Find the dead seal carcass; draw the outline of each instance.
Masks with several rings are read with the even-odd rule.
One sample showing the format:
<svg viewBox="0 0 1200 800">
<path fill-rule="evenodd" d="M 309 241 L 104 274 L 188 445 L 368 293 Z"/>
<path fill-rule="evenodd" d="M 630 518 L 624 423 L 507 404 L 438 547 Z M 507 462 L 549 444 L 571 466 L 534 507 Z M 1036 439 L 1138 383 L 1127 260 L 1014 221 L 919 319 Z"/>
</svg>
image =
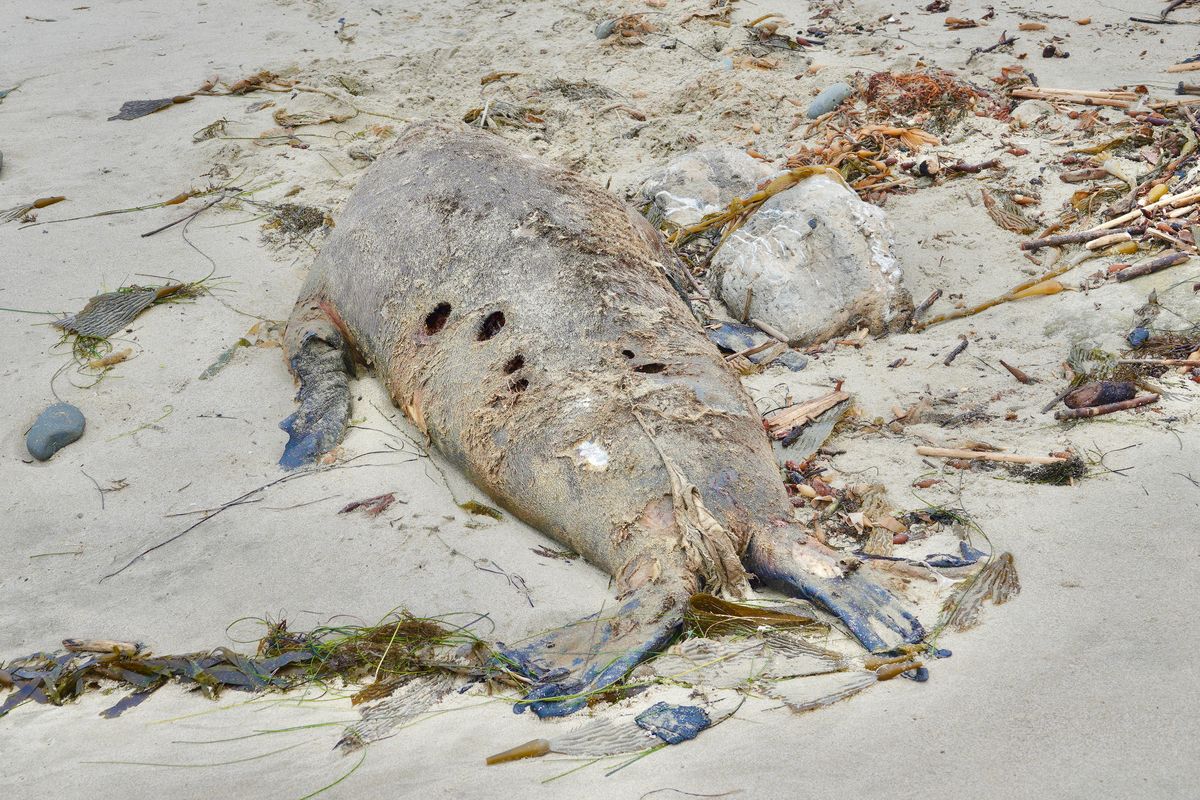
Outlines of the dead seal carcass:
<svg viewBox="0 0 1200 800">
<path fill-rule="evenodd" d="M 535 682 L 527 701 L 539 715 L 567 714 L 585 704 L 579 693 L 611 684 L 678 631 L 689 594 L 702 590 L 740 597 L 750 574 L 829 609 L 871 651 L 922 638 L 921 625 L 856 562 L 821 546 L 795 522 L 755 405 L 665 276 L 674 261 L 654 229 L 619 200 L 579 175 L 536 158 L 486 132 L 420 123 L 407 128 L 361 179 L 318 257 L 286 329 L 286 357 L 300 384 L 298 411 L 282 424 L 291 436 L 280 464 L 298 467 L 338 444 L 348 420 L 351 352 L 374 368 L 396 404 L 441 453 L 506 509 L 614 576 L 623 605 L 604 619 L 567 627 L 507 655 Z"/>
</svg>

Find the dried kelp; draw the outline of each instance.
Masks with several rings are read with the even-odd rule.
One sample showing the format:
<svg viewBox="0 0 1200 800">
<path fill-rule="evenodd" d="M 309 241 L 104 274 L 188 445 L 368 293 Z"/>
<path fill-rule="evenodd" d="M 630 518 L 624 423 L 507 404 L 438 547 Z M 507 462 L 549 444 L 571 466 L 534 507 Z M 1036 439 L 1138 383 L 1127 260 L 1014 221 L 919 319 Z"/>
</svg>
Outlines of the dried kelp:
<svg viewBox="0 0 1200 800">
<path fill-rule="evenodd" d="M 1076 454 L 1071 457 L 1055 463 L 1040 465 L 1009 465 L 1009 471 L 1033 483 L 1039 483 L 1058 486 L 1069 485 L 1085 477 L 1088 470 L 1087 464 Z"/>
<path fill-rule="evenodd" d="M 8 222 L 19 221 L 26 222 L 31 221 L 33 216 L 32 212 L 66 200 L 65 196 L 52 196 L 37 199 L 33 201 L 5 209 L 0 210 L 0 222 Z"/>
<path fill-rule="evenodd" d="M 62 705 L 75 699 L 87 690 L 98 688 L 102 679 L 133 688 L 134 692 L 101 714 L 107 718 L 115 717 L 146 699 L 152 693 L 173 678 L 214 698 L 223 687 L 259 691 L 271 688 L 287 688 L 295 682 L 281 674 L 287 667 L 311 661 L 316 655 L 310 651 L 295 651 L 254 659 L 221 647 L 206 653 L 194 653 L 177 656 L 154 657 L 144 653 L 130 653 L 115 648 L 108 654 L 69 651 L 65 653 L 38 653 L 8 662 L 2 669 L 12 681 L 12 692 L 0 706 L 0 717 L 28 700 L 43 704 Z"/>
<path fill-rule="evenodd" d="M 651 662 L 650 668 L 658 677 L 684 685 L 728 689 L 749 687 L 760 681 L 784 679 L 840 671 L 847 668 L 846 662 L 837 654 L 814 646 L 798 638 L 777 636 L 770 639 L 762 638 L 737 639 L 728 641 L 703 638 L 685 639 Z"/>
<path fill-rule="evenodd" d="M 69 333 L 85 337 L 106 338 L 115 334 L 131 322 L 144 310 L 159 301 L 178 293 L 185 288 L 184 284 L 173 284 L 157 288 L 132 286 L 92 297 L 81 311 L 55 321 L 53 325 Z"/>
<path fill-rule="evenodd" d="M 490 100 L 482 107 L 469 109 L 463 116 L 463 121 L 468 124 L 475 125 L 481 128 L 494 128 L 500 125 L 506 125 L 518 127 L 539 127 L 545 122 L 540 110 L 530 107 L 517 105 L 503 101 Z"/>
<path fill-rule="evenodd" d="M 995 195 L 982 188 L 981 195 L 983 204 L 988 214 L 997 225 L 1007 230 L 1026 235 L 1032 234 L 1038 229 L 1038 225 L 1023 214 L 1019 206 L 1011 202 L 1005 194 L 1001 193 Z"/>
<path fill-rule="evenodd" d="M 12 690 L 0 705 L 0 717 L 27 701 L 60 706 L 107 682 L 135 690 L 103 714 L 113 717 L 138 704 L 171 680 L 212 697 L 227 689 L 250 691 L 282 691 L 310 683 L 337 679 L 347 682 L 373 681 L 358 695 L 365 701 L 382 699 L 417 677 L 465 671 L 469 665 L 481 666 L 488 652 L 474 635 L 401 612 L 374 626 L 321 627 L 309 632 L 290 632 L 285 622 L 270 624 L 253 657 L 223 647 L 184 655 L 154 656 L 145 650 L 116 647 L 106 654 L 71 650 L 71 640 L 64 642 L 67 652 L 39 653 L 0 664 L 0 687 Z"/>
<path fill-rule="evenodd" d="M 1020 592 L 1020 585 L 1012 554 L 1005 552 L 989 561 L 967 584 L 960 594 L 948 600 L 943 610 L 947 614 L 946 627 L 957 630 L 967 630 L 978 624 L 983 602 L 989 601 L 996 605 L 1002 605 Z"/>
<path fill-rule="evenodd" d="M 709 594 L 698 593 L 691 596 L 685 616 L 687 628 L 702 637 L 712 637 L 730 634 L 753 632 L 764 626 L 775 629 L 799 629 L 817 633 L 828 632 L 828 627 L 814 616 L 806 614 L 799 606 L 788 605 L 786 610 L 755 606 L 728 601 Z"/>
<path fill-rule="evenodd" d="M 487 758 L 486 763 L 492 765 L 526 758 L 543 756 L 552 752 L 565 755 L 588 757 L 600 757 L 639 752 L 662 744 L 658 737 L 639 726 L 632 720 L 616 721 L 599 717 L 565 734 L 549 739 L 536 739 Z"/>
<path fill-rule="evenodd" d="M 619 93 L 589 80 L 574 82 L 559 78 L 553 78 L 543 84 L 544 91 L 550 91 L 559 93 L 565 98 L 571 100 L 596 99 L 611 99 L 619 97 Z"/>
<path fill-rule="evenodd" d="M 422 675 L 404 679 L 390 688 L 391 694 L 367 705 L 362 709 L 360 721 L 346 728 L 336 747 L 347 752 L 361 748 L 371 743 L 388 737 L 399 727 L 411 721 L 437 703 L 454 688 L 454 676 L 446 671 L 429 675 Z"/>
<path fill-rule="evenodd" d="M 120 120 L 131 120 L 143 117 L 175 104 L 180 104 L 188 102 L 194 98 L 190 95 L 184 95 L 157 99 L 126 101 L 115 115 L 109 117 L 107 121 Z"/>
<path fill-rule="evenodd" d="M 570 756 L 597 757 L 633 753 L 644 753 L 668 745 L 678 744 L 693 739 L 701 732 L 729 718 L 740 708 L 742 701 L 734 696 L 723 696 L 711 701 L 701 695 L 699 704 L 674 704 L 663 702 L 656 703 L 633 717 L 624 716 L 616 720 L 601 718 L 589 722 L 566 733 L 546 739 L 535 739 L 487 758 L 485 763 L 492 765 L 527 758 L 544 756 L 552 752 Z"/>
<path fill-rule="evenodd" d="M 902 73 L 878 72 L 869 78 L 864 94 L 868 105 L 883 115 L 921 115 L 929 117 L 932 126 L 944 130 L 951 127 L 980 105 L 998 107 L 998 103 L 987 93 L 944 71 L 929 70 L 921 72 Z"/>
<path fill-rule="evenodd" d="M 314 207 L 291 203 L 282 203 L 270 207 L 271 209 L 268 220 L 262 227 L 263 238 L 269 242 L 277 245 L 290 244 L 305 240 L 305 237 L 323 227 L 332 225 L 332 221 L 324 210 Z"/>
<path fill-rule="evenodd" d="M 368 516 L 373 518 L 378 516 L 389 508 L 396 500 L 394 493 L 384 494 L 352 502 L 345 505 L 338 513 L 345 514 L 360 510 Z"/>
<path fill-rule="evenodd" d="M 793 711 L 802 712 L 829 705 L 854 695 L 875 684 L 879 679 L 875 672 L 865 671 L 852 671 L 848 672 L 835 672 L 798 678 L 791 680 L 769 684 L 765 691 L 768 696 L 780 700 Z"/>
</svg>

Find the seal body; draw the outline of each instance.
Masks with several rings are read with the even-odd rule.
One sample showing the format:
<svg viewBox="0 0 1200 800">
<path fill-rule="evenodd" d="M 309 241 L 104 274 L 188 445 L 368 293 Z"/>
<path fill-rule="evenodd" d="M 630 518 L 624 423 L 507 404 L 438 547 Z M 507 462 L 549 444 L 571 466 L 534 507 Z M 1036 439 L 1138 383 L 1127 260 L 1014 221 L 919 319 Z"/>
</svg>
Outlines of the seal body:
<svg viewBox="0 0 1200 800">
<path fill-rule="evenodd" d="M 316 261 L 288 326 L 285 350 L 300 384 L 300 410 L 283 424 L 292 436 L 281 463 L 295 467 L 337 444 L 349 414 L 348 359 L 351 352 L 375 370 L 393 401 L 441 453 L 507 510 L 615 577 L 626 622 L 606 629 L 607 654 L 628 652 L 632 664 L 677 629 L 688 594 L 702 590 L 737 597 L 747 590 L 747 567 L 788 584 L 811 580 L 855 583 L 846 564 L 811 540 L 797 527 L 757 410 L 672 283 L 676 263 L 657 233 L 642 217 L 592 182 L 481 131 L 422 123 L 408 127 L 361 179 Z M 565 670 L 591 686 L 608 674 L 594 658 L 546 661 L 546 641 L 513 656 L 541 679 Z M 920 628 L 893 613 L 886 621 L 908 639 Z M 815 588 L 791 587 L 838 611 Z"/>
</svg>

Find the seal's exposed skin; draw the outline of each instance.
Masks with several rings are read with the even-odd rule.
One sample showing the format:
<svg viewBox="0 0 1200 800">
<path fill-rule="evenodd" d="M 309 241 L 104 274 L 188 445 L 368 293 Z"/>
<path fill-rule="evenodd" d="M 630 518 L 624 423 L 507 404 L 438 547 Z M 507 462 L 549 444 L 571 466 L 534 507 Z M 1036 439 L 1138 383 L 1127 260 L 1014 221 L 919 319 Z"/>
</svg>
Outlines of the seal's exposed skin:
<svg viewBox="0 0 1200 800">
<path fill-rule="evenodd" d="M 439 451 L 505 508 L 615 577 L 623 605 L 603 622 L 570 627 L 508 655 L 536 682 L 531 698 L 538 714 L 567 713 L 583 705 L 583 699 L 549 699 L 609 684 L 677 631 L 688 595 L 701 589 L 738 597 L 747 587 L 747 571 L 830 608 L 871 650 L 922 636 L 921 626 L 865 574 L 812 540 L 795 524 L 760 417 L 749 397 L 664 275 L 673 263 L 655 229 L 617 199 L 574 173 L 536 159 L 489 133 L 422 123 L 408 128 L 362 178 L 319 256 L 288 325 L 285 348 L 300 385 L 300 410 L 283 424 L 291 436 L 281 464 L 296 467 L 337 444 L 349 416 L 348 361 L 351 349 L 377 372 L 395 403 Z"/>
</svg>

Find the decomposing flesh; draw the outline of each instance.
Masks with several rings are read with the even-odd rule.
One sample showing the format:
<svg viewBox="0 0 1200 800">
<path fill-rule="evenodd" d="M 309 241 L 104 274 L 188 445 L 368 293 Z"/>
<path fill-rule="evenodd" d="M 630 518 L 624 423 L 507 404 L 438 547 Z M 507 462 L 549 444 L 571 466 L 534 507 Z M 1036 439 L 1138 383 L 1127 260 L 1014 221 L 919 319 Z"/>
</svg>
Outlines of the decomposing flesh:
<svg viewBox="0 0 1200 800">
<path fill-rule="evenodd" d="M 446 458 L 507 510 L 614 576 L 620 600 L 614 611 L 571 625 L 506 654 L 533 683 L 527 702 L 541 716 L 568 713 L 585 705 L 583 694 L 611 684 L 669 640 L 681 626 L 687 598 L 697 590 L 742 597 L 752 576 L 815 602 L 836 615 L 872 651 L 922 638 L 922 627 L 861 565 L 818 544 L 794 521 L 770 446 L 753 403 L 670 281 L 673 258 L 653 228 L 619 200 L 579 175 L 539 159 L 486 132 L 419 123 L 405 130 L 358 184 L 303 288 L 285 335 L 288 363 L 300 383 L 298 411 L 283 424 L 291 437 L 280 464 L 299 467 L 338 444 L 350 415 L 349 372 L 352 354 L 373 368 L 394 402 Z"/>
</svg>

